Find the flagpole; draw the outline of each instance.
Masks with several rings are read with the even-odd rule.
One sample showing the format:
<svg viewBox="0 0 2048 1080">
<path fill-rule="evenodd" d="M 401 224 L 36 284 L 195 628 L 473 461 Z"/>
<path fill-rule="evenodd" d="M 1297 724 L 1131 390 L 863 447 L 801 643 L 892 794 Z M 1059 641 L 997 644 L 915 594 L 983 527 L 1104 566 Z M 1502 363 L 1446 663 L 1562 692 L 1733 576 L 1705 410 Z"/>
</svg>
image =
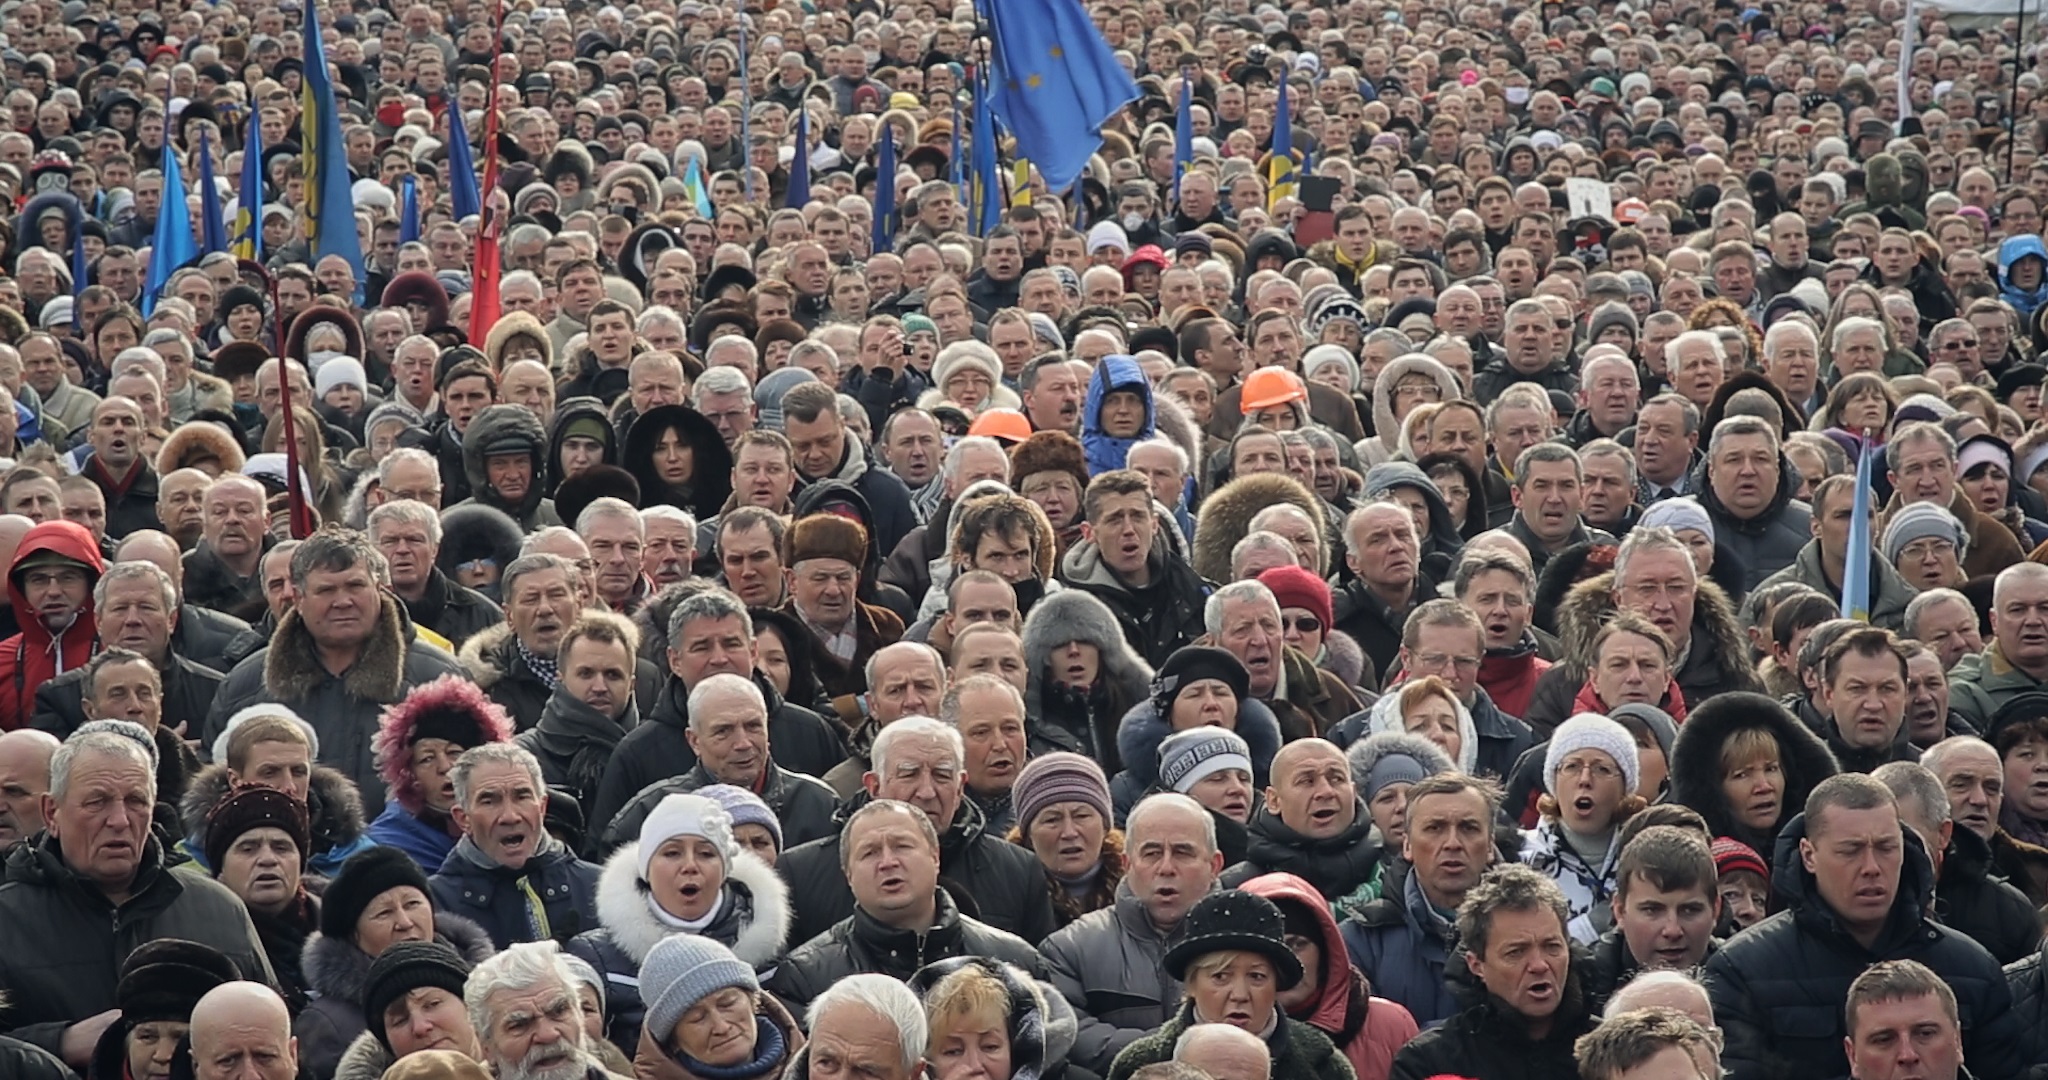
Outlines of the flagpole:
<svg viewBox="0 0 2048 1080">
<path fill-rule="evenodd" d="M 741 111 L 740 138 L 740 157 L 743 185 L 747 199 L 751 202 L 755 194 L 750 154 L 751 109 L 747 59 L 748 55 L 746 29 L 745 0 L 735 0 L 738 54 L 737 71 Z"/>
</svg>

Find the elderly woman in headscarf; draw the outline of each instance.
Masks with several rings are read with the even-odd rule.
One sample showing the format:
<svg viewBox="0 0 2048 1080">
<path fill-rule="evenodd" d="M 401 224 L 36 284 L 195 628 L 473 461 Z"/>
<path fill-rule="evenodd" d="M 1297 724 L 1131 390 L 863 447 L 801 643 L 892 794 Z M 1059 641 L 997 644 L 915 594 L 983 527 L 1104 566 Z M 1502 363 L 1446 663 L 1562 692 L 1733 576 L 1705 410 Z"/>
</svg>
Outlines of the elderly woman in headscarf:
<svg viewBox="0 0 2048 1080">
<path fill-rule="evenodd" d="M 767 1080 L 779 1076 L 803 1047 L 804 1038 L 794 1018 L 774 996 L 762 992 L 754 968 L 714 939 L 679 933 L 662 939 L 649 952 L 639 970 L 640 992 L 647 1007 L 634 1058 L 635 1074 L 645 1080 Z"/>
<path fill-rule="evenodd" d="M 1078 1036 L 1077 1014 L 1063 996 L 1018 968 L 987 957 L 965 955 L 936 962 L 918 971 L 907 984 L 924 1002 L 928 1025 L 926 1060 L 932 1080 L 1049 1080 L 1066 1074 L 1066 1059 Z"/>
</svg>

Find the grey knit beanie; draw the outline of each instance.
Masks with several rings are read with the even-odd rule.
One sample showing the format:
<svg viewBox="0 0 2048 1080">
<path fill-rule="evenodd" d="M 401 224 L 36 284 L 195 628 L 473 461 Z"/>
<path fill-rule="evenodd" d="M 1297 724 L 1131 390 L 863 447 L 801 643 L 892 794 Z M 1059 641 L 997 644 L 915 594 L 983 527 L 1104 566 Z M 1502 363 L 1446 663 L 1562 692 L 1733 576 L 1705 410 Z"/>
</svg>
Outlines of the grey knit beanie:
<svg viewBox="0 0 2048 1080">
<path fill-rule="evenodd" d="M 1893 513 L 1883 532 L 1882 548 L 1886 561 L 1896 564 L 1899 556 L 1905 547 L 1917 540 L 1928 538 L 1940 538 L 1956 546 L 1959 561 L 1967 542 L 1967 532 L 1959 521 L 1945 508 L 1933 503 L 1913 503 Z"/>
<path fill-rule="evenodd" d="M 692 934 L 676 934 L 663 938 L 650 950 L 640 968 L 640 991 L 646 1007 L 645 1017 L 646 1029 L 665 1041 L 687 1011 L 701 1000 L 727 987 L 738 987 L 753 993 L 760 989 L 754 970 L 734 955 L 729 948 L 712 939 Z"/>
</svg>

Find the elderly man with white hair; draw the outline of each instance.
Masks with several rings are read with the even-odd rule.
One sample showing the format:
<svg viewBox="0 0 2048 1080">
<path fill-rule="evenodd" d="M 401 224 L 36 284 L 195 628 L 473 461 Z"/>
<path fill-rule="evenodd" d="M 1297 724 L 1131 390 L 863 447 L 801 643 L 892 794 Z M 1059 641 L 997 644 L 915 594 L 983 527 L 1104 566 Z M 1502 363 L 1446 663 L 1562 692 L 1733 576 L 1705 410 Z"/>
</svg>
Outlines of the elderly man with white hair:
<svg viewBox="0 0 2048 1080">
<path fill-rule="evenodd" d="M 927 715 L 913 715 L 894 720 L 875 734 L 870 767 L 862 779 L 865 798 L 901 801 L 920 809 L 936 837 L 941 870 L 948 882 L 966 891 L 974 900 L 983 922 L 1036 944 L 1055 928 L 1044 870 L 1033 852 L 985 831 L 982 814 L 965 795 L 965 748 L 958 730 Z M 842 832 L 786 851 L 777 866 L 790 885 L 796 913 L 790 941 L 805 941 L 827 932 L 856 911 L 857 894 L 846 875 L 848 852 Z M 935 711 L 939 704 L 936 693 L 929 707 Z"/>
<path fill-rule="evenodd" d="M 548 791 L 539 762 L 529 750 L 505 741 L 469 748 L 458 758 L 450 774 L 456 800 L 451 815 L 464 834 L 440 870 L 429 881 L 437 910 L 455 912 L 485 928 L 499 949 L 520 942 L 546 940 L 596 926 L 596 889 L 600 868 L 579 859 L 545 829 Z"/>
<path fill-rule="evenodd" d="M 101 1034 L 120 1016 L 116 996 L 121 960 L 138 943 L 174 936 L 218 948 L 244 973 L 269 984 L 276 981 L 247 912 L 231 891 L 209 879 L 172 872 L 150 827 L 157 798 L 155 745 L 148 730 L 127 721 L 95 721 L 80 727 L 50 758 L 50 789 L 42 798 L 46 830 L 10 858 L 9 887 L 0 891 L 0 990 L 10 999 L 8 1034 L 52 1052 L 83 1072 Z"/>
<path fill-rule="evenodd" d="M 812 1000 L 804 1018 L 811 1036 L 788 1075 L 793 1080 L 805 1080 L 812 1075 L 836 1077 L 858 1076 L 872 1080 L 916 1080 L 928 1071 L 925 1055 L 929 1029 L 924 1006 L 903 982 L 878 974 L 857 974 L 841 980 Z"/>
<path fill-rule="evenodd" d="M 613 1080 L 615 1075 L 605 1070 L 592 1049 L 584 1026 L 577 979 L 555 941 L 516 944 L 477 965 L 464 988 L 464 1002 L 483 1053 L 483 1064 L 500 1080 Z"/>
</svg>

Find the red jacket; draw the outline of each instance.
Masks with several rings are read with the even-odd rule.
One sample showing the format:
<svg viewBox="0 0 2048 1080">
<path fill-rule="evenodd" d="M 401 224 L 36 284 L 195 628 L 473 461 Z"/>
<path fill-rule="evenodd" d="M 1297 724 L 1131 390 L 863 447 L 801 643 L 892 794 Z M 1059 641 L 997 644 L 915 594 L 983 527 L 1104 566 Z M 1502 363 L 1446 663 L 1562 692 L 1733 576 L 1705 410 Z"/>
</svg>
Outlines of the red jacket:
<svg viewBox="0 0 2048 1080">
<path fill-rule="evenodd" d="M 1551 662 L 1541 658 L 1533 648 L 1516 651 L 1515 655 L 1487 656 L 1482 660 L 1478 681 L 1499 710 L 1517 718 L 1523 717 L 1529 708 L 1539 677 L 1551 667 Z"/>
<path fill-rule="evenodd" d="M 1359 1080 L 1388 1080 L 1394 1054 L 1418 1033 L 1418 1025 L 1406 1007 L 1388 999 L 1371 996 L 1371 987 L 1353 966 L 1347 946 L 1330 911 L 1329 902 L 1300 876 L 1276 871 L 1242 883 L 1243 891 L 1262 896 L 1285 908 L 1289 904 L 1313 917 L 1320 931 L 1320 991 L 1315 998 L 1289 1013 L 1290 1020 L 1306 1023 L 1328 1035 L 1339 1051 L 1350 1061 Z"/>
<path fill-rule="evenodd" d="M 7 575 L 7 594 L 21 632 L 0 642 L 0 730 L 14 730 L 25 725 L 33 712 L 35 691 L 45 682 L 65 672 L 82 666 L 99 650 L 96 623 L 90 593 L 73 623 L 54 637 L 31 608 L 20 584 L 20 568 L 25 560 L 39 553 L 56 552 L 88 568 L 88 590 L 106 569 L 98 547 L 87 528 L 69 521 L 51 521 L 36 525 L 24 535 Z"/>
</svg>

